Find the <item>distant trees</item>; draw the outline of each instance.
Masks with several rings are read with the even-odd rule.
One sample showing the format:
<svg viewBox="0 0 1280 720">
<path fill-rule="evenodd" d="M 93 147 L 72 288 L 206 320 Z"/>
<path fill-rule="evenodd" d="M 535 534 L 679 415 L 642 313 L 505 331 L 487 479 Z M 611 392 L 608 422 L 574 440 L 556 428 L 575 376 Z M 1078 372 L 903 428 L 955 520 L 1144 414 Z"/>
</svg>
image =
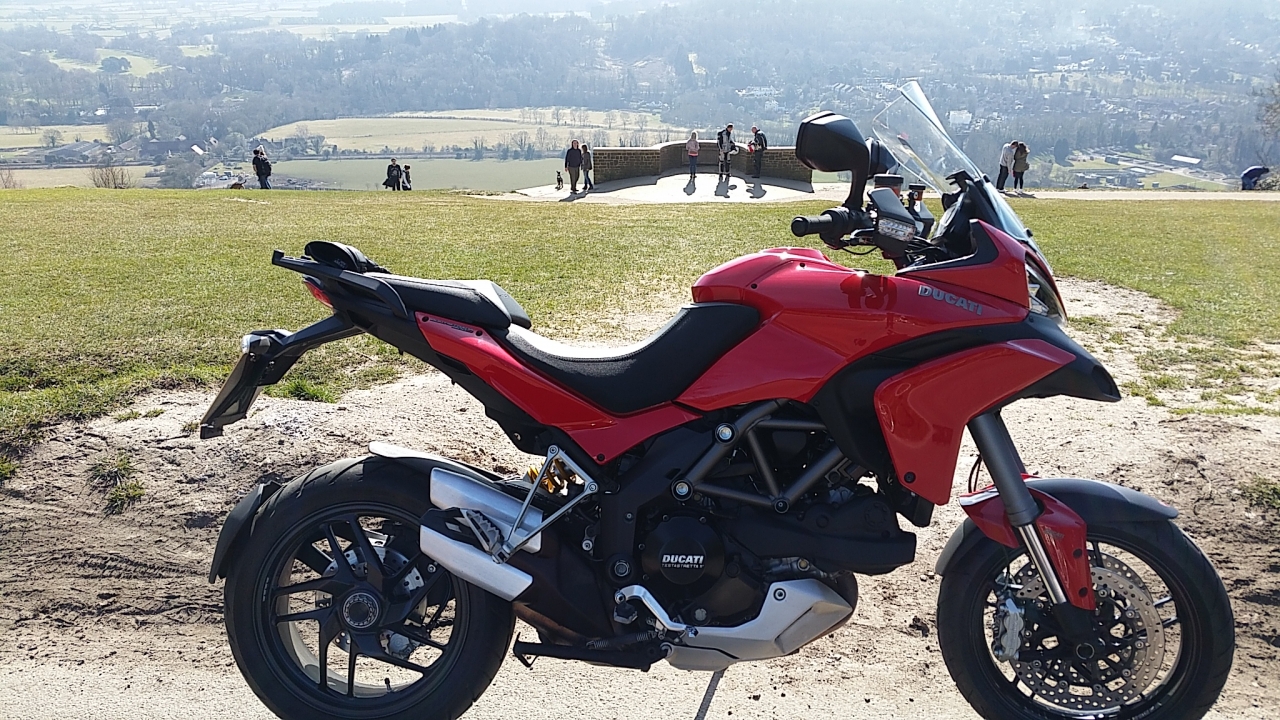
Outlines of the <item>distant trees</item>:
<svg viewBox="0 0 1280 720">
<path fill-rule="evenodd" d="M 107 135 L 113 144 L 118 145 L 125 143 L 137 136 L 139 131 L 139 125 L 133 121 L 123 118 L 118 118 L 111 121 L 107 124 Z"/>
<path fill-rule="evenodd" d="M 1261 93 L 1262 104 L 1260 111 L 1260 119 L 1265 130 L 1274 137 L 1280 137 L 1280 72 L 1277 72 L 1276 81 L 1272 86 Z"/>
<path fill-rule="evenodd" d="M 64 135 L 60 130 L 50 128 L 52 129 L 45 130 L 42 135 L 43 144 L 48 147 L 53 148 L 63 144 Z"/>
<path fill-rule="evenodd" d="M 124 73 L 131 69 L 132 65 L 128 59 L 121 57 L 109 56 L 102 59 L 99 66 L 102 72 L 110 74 L 119 74 Z"/>
</svg>

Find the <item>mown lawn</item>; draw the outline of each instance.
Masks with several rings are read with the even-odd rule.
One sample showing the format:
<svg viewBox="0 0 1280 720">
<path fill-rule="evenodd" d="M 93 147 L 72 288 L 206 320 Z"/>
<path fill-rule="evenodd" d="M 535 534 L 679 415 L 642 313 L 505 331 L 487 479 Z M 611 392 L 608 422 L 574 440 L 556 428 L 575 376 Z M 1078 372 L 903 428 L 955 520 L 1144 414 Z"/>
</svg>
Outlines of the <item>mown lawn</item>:
<svg viewBox="0 0 1280 720">
<path fill-rule="evenodd" d="M 683 294 L 699 274 L 727 259 L 765 247 L 796 244 L 787 229 L 792 215 L 822 210 L 823 204 L 622 206 L 504 202 L 437 193 L 105 191 L 60 189 L 0 192 L 0 447 L 0 458 L 19 455 L 50 421 L 109 413 L 146 388 L 219 382 L 237 353 L 237 339 L 252 328 L 300 328 L 326 312 L 303 290 L 298 275 L 269 265 L 275 247 L 298 255 L 307 240 L 321 238 L 352 243 L 397 273 L 436 278 L 487 278 L 499 282 L 529 310 L 539 331 L 560 337 L 588 336 L 598 319 L 642 312 Z M 1212 202 L 1091 203 L 1075 201 L 1024 201 L 1018 206 L 1061 274 L 1093 278 L 1149 292 L 1184 312 L 1175 330 L 1233 344 L 1280 338 L 1277 277 L 1280 204 Z M 413 365 L 374 340 L 359 338 L 323 349 L 303 361 L 284 391 L 299 397 L 329 398 L 349 387 L 382 381 Z M 859 258 L 858 265 L 884 271 L 880 260 Z"/>
</svg>

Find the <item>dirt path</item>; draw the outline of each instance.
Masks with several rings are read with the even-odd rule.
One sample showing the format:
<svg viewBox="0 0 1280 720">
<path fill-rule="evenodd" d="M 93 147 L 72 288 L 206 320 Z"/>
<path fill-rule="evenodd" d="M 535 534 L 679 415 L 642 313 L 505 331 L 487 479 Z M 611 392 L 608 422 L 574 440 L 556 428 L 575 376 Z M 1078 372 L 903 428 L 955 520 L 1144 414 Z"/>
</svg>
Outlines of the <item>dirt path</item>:
<svg viewBox="0 0 1280 720">
<path fill-rule="evenodd" d="M 233 665 L 221 627 L 221 586 L 204 582 L 220 520 L 243 492 L 262 479 L 288 477 L 332 459 L 362 453 L 367 442 L 381 440 L 450 455 L 506 472 L 527 464 L 473 401 L 435 373 L 368 390 L 352 392 L 334 406 L 264 398 L 251 417 L 215 441 L 199 441 L 183 428 L 208 406 L 210 392 L 169 392 L 138 398 L 137 411 L 162 410 L 158 416 L 63 425 L 31 453 L 0 494 L 0 632 L 0 718 L 118 718 L 130 720 L 268 717 Z M 1235 485 L 1256 476 L 1280 476 L 1280 419 L 1177 416 L 1135 397 L 1110 406 L 1062 399 L 1014 405 L 1006 416 L 1033 472 L 1104 478 L 1153 494 L 1182 509 L 1182 524 L 1206 550 L 1226 579 L 1236 613 L 1239 648 L 1227 691 L 1211 718 L 1262 718 L 1280 715 L 1280 540 L 1274 520 L 1241 502 Z M 954 505 L 939 509 L 932 527 L 920 531 L 918 562 L 889 576 L 862 579 L 862 598 L 850 625 L 787 659 L 729 668 L 705 713 L 707 718 L 974 718 L 950 682 L 937 647 L 933 612 L 939 580 L 932 573 L 933 561 L 962 515 Z M 710 676 L 658 666 L 646 674 L 541 659 L 530 672 L 511 660 L 467 718 L 697 718 Z M 1073 313 L 1106 317 L 1110 327 L 1169 322 L 1171 313 L 1144 295 L 1091 283 L 1063 282 Z M 102 495 L 87 484 L 88 466 L 122 451 L 130 457 L 147 492 L 139 503 L 117 515 L 105 515 Z M 1138 372 L 1128 349 L 1084 337 L 1122 381 Z M 629 330 L 639 335 L 661 323 L 666 313 L 656 312 Z M 956 475 L 959 489 L 974 454 L 966 442 Z"/>
</svg>

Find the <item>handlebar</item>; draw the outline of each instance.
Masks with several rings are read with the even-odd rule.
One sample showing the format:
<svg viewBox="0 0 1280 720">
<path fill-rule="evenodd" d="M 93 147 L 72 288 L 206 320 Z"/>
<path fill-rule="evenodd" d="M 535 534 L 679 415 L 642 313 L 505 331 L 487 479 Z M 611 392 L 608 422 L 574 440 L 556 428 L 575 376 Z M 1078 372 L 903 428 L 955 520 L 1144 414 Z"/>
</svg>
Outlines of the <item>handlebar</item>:
<svg viewBox="0 0 1280 720">
<path fill-rule="evenodd" d="M 869 218 L 864 212 L 851 210 L 842 206 L 829 209 L 817 216 L 798 216 L 793 219 L 791 225 L 791 232 L 797 237 L 818 234 L 827 244 L 838 243 L 843 236 L 851 234 L 857 230 L 864 229 L 872 226 Z"/>
</svg>

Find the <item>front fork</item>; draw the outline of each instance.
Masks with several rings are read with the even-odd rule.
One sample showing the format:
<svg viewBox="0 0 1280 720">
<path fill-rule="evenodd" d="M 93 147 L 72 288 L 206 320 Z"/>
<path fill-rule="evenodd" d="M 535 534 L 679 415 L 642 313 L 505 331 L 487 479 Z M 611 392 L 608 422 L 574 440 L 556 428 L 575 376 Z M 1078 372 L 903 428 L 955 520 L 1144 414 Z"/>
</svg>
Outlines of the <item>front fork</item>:
<svg viewBox="0 0 1280 720">
<path fill-rule="evenodd" d="M 960 504 L 982 532 L 992 539 L 1009 547 L 1023 547 L 1043 582 L 1054 607 L 1054 613 L 1068 635 L 1085 642 L 1091 631 L 1091 617 L 1096 607 L 1087 544 L 1087 527 L 1081 517 L 1063 503 L 1044 493 L 1032 490 L 1026 486 L 1026 469 L 998 410 L 974 417 L 967 426 L 993 479 L 995 493 L 988 490 L 963 497 Z"/>
</svg>

